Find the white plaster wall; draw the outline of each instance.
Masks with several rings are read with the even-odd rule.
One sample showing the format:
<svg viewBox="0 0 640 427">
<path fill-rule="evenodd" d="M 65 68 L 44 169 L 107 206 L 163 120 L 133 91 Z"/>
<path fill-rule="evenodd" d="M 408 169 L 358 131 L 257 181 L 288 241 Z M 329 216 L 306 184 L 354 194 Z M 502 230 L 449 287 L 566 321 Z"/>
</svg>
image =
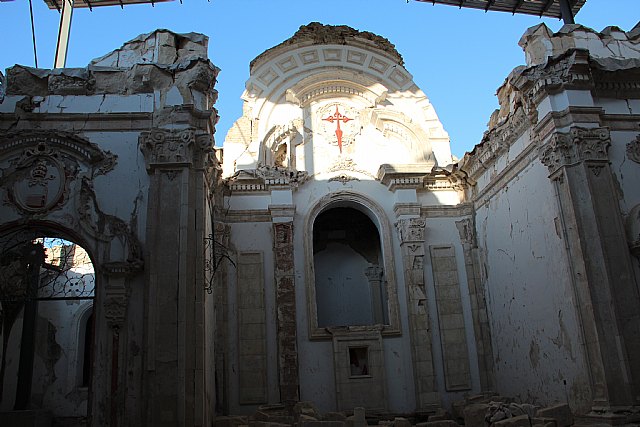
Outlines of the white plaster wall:
<svg viewBox="0 0 640 427">
<path fill-rule="evenodd" d="M 561 230 L 554 192 L 547 170 L 538 160 L 534 161 L 485 204 L 478 207 L 476 220 L 482 267 L 486 280 L 486 293 L 493 345 L 497 391 L 525 402 L 542 405 L 558 401 L 564 402 L 568 400 L 574 409 L 584 409 L 589 403 L 589 386 L 580 330 L 565 245 Z"/>
<path fill-rule="evenodd" d="M 443 217 L 439 218 L 427 218 L 425 237 L 425 281 L 431 333 L 432 347 L 438 390 L 441 395 L 443 406 L 448 409 L 452 403 L 463 398 L 466 393 L 481 392 L 480 380 L 472 313 L 463 249 L 455 222 L 461 219 L 454 217 Z M 454 247 L 463 313 L 471 379 L 471 390 L 456 392 L 447 392 L 445 388 L 444 363 L 436 302 L 435 283 L 433 273 L 433 267 L 429 249 L 433 245 L 450 245 Z"/>
</svg>

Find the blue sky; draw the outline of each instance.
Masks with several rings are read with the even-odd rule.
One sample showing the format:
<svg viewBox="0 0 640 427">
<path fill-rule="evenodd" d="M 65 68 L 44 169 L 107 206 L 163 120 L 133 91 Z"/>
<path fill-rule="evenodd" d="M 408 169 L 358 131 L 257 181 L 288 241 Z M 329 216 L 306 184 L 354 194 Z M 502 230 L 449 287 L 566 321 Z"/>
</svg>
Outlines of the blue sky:
<svg viewBox="0 0 640 427">
<path fill-rule="evenodd" d="M 163 28 L 178 32 L 200 32 L 209 36 L 209 57 L 221 70 L 216 88 L 219 92 L 217 106 L 221 118 L 215 135 L 217 144 L 221 145 L 229 128 L 241 114 L 242 102 L 240 98 L 249 73 L 249 62 L 262 52 L 292 36 L 299 27 L 313 21 L 336 25 L 347 25 L 360 30 L 373 32 L 390 40 L 404 58 L 407 70 L 414 76 L 414 80 L 430 99 L 451 139 L 452 151 L 458 158 L 480 141 L 490 115 L 497 106 L 495 92 L 513 68 L 524 63 L 524 55 L 517 42 L 528 27 L 544 22 L 555 32 L 563 25 L 559 20 L 467 9 L 403 0 L 306 0 L 300 1 L 264 0 L 183 0 L 182 4 L 177 1 L 150 5 L 80 9 L 74 12 L 67 67 L 85 67 L 90 60 L 112 51 L 139 34 Z M 16 64 L 34 66 L 28 0 L 0 3 L 1 35 L 0 66 L 2 70 Z M 640 0 L 589 0 L 576 17 L 577 22 L 599 31 L 611 24 L 629 32 L 640 19 Z M 47 8 L 42 0 L 33 0 L 39 66 L 46 69 L 52 67 L 60 14 Z"/>
</svg>

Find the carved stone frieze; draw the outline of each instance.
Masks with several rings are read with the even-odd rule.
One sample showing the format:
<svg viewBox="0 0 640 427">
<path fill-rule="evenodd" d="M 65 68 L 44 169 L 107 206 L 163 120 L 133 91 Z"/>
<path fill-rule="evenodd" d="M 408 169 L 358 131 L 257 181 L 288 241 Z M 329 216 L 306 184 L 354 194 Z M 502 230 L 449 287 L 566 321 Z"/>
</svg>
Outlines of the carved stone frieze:
<svg viewBox="0 0 640 427">
<path fill-rule="evenodd" d="M 213 137 L 209 133 L 199 132 L 193 128 L 185 129 L 156 129 L 142 132 L 139 138 L 139 143 L 140 149 L 144 155 L 148 170 L 160 167 L 192 166 L 198 168 L 205 167 L 207 163 L 214 162 L 211 155 L 213 152 Z"/>
<path fill-rule="evenodd" d="M 585 161 L 608 161 L 608 148 L 611 143 L 609 128 L 586 128 L 574 127 L 567 133 L 558 132 L 551 136 L 551 140 L 539 149 L 539 157 L 542 163 L 549 168 L 550 175 L 562 167 L 575 164 Z"/>
<path fill-rule="evenodd" d="M 265 191 L 271 186 L 288 186 L 295 189 L 308 180 L 308 172 L 304 171 L 299 171 L 283 167 L 262 165 L 255 169 L 239 171 L 227 180 L 227 184 L 232 191 Z"/>
<path fill-rule="evenodd" d="M 425 238 L 425 226 L 426 222 L 424 218 L 411 218 L 407 219 L 401 219 L 396 222 L 396 227 L 398 231 L 400 240 L 402 244 L 406 243 L 415 242 L 424 242 Z"/>
<path fill-rule="evenodd" d="M 628 158 L 636 163 L 640 163 L 640 133 L 635 139 L 630 142 L 626 145 L 626 153 Z"/>
<path fill-rule="evenodd" d="M 506 119 L 487 132 L 485 134 L 481 143 L 477 145 L 472 153 L 467 153 L 460 163 L 460 169 L 473 181 L 477 181 L 481 174 L 493 164 L 500 156 L 508 151 L 510 147 L 532 124 L 530 114 L 522 107 L 518 107 L 514 112 L 510 113 Z"/>
<path fill-rule="evenodd" d="M 589 63 L 589 54 L 587 50 L 577 49 L 571 49 L 564 54 L 554 58 L 545 63 L 525 69 L 522 72 L 510 79 L 512 83 L 517 88 L 522 91 L 533 100 L 537 102 L 546 94 L 563 89 L 572 88 L 588 89 L 593 87 L 594 82 Z"/>
</svg>

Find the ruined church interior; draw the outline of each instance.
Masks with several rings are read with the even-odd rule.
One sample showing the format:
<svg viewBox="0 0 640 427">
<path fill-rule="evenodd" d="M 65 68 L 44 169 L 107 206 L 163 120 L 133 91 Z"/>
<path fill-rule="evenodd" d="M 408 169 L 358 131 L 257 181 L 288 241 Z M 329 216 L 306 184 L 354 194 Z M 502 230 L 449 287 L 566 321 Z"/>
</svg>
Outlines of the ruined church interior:
<svg viewBox="0 0 640 427">
<path fill-rule="evenodd" d="M 215 134 L 218 67 L 209 60 L 207 35 L 159 30 L 138 36 L 80 68 L 47 69 L 16 65 L 0 75 L 0 386 L 0 426 L 86 426 L 361 427 L 367 424 L 398 427 L 481 427 L 639 425 L 640 414 L 640 24 L 628 31 L 612 26 L 599 31 L 571 22 L 554 33 L 543 23 L 522 31 L 523 66 L 515 67 L 496 91 L 499 104 L 478 144 L 460 159 L 452 155 L 449 136 L 424 88 L 419 88 L 392 41 L 362 29 L 311 22 L 252 60 L 244 91 L 242 112 L 226 135 Z M 550 1 L 557 13 L 563 1 Z M 570 1 L 577 11 L 585 2 Z"/>
</svg>

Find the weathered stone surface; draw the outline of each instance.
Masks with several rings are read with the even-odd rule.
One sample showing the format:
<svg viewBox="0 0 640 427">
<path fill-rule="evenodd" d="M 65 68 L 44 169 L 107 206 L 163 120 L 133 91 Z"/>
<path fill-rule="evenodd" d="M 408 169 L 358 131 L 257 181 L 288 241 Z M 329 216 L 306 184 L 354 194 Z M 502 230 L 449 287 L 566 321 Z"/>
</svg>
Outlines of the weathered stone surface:
<svg viewBox="0 0 640 427">
<path fill-rule="evenodd" d="M 365 415 L 365 408 L 359 407 L 354 408 L 353 415 L 348 417 L 347 418 L 347 425 L 350 427 L 363 427 L 367 426 L 367 423 Z"/>
<path fill-rule="evenodd" d="M 550 427 L 558 427 L 558 426 L 555 419 L 554 418 L 542 417 L 536 417 L 538 416 L 531 418 L 531 425 L 533 426 Z"/>
<path fill-rule="evenodd" d="M 344 427 L 347 425 L 345 421 L 330 421 L 308 420 L 304 419 L 298 422 L 298 427 Z"/>
<path fill-rule="evenodd" d="M 247 416 L 220 416 L 215 418 L 215 427 L 235 427 L 244 425 L 248 425 L 249 421 Z"/>
<path fill-rule="evenodd" d="M 344 413 L 340 412 L 326 412 L 322 418 L 325 421 L 346 421 L 347 417 Z"/>
<path fill-rule="evenodd" d="M 305 401 L 303 402 L 298 402 L 294 405 L 293 410 L 293 414 L 296 419 L 302 416 L 310 417 L 316 420 L 321 420 L 322 418 L 320 413 L 312 402 Z"/>
<path fill-rule="evenodd" d="M 249 420 L 248 426 L 251 427 L 289 427 L 293 424 L 291 423 L 287 423 L 269 422 L 265 421 Z"/>
<path fill-rule="evenodd" d="M 489 424 L 485 420 L 486 414 L 490 407 L 490 405 L 486 403 L 477 403 L 468 405 L 464 409 L 464 422 L 465 426 L 470 427 L 483 427 Z"/>
<path fill-rule="evenodd" d="M 530 419 L 528 415 L 522 415 L 518 416 L 509 418 L 493 423 L 492 426 L 499 427 L 531 427 Z"/>
<path fill-rule="evenodd" d="M 452 420 L 436 420 L 434 421 L 430 421 L 416 424 L 415 426 L 418 427 L 457 427 L 460 425 L 459 424 Z"/>
<path fill-rule="evenodd" d="M 411 423 L 408 419 L 401 417 L 396 417 L 393 422 L 393 427 L 411 427 Z"/>
<path fill-rule="evenodd" d="M 569 426 L 573 424 L 573 416 L 570 407 L 565 403 L 559 404 L 539 409 L 536 413 L 536 417 L 551 418 L 555 419 L 558 427 L 564 427 Z"/>
<path fill-rule="evenodd" d="M 435 413 L 428 416 L 428 422 L 436 421 L 449 420 L 451 419 L 451 415 L 445 410 L 442 408 L 438 408 Z"/>
</svg>

